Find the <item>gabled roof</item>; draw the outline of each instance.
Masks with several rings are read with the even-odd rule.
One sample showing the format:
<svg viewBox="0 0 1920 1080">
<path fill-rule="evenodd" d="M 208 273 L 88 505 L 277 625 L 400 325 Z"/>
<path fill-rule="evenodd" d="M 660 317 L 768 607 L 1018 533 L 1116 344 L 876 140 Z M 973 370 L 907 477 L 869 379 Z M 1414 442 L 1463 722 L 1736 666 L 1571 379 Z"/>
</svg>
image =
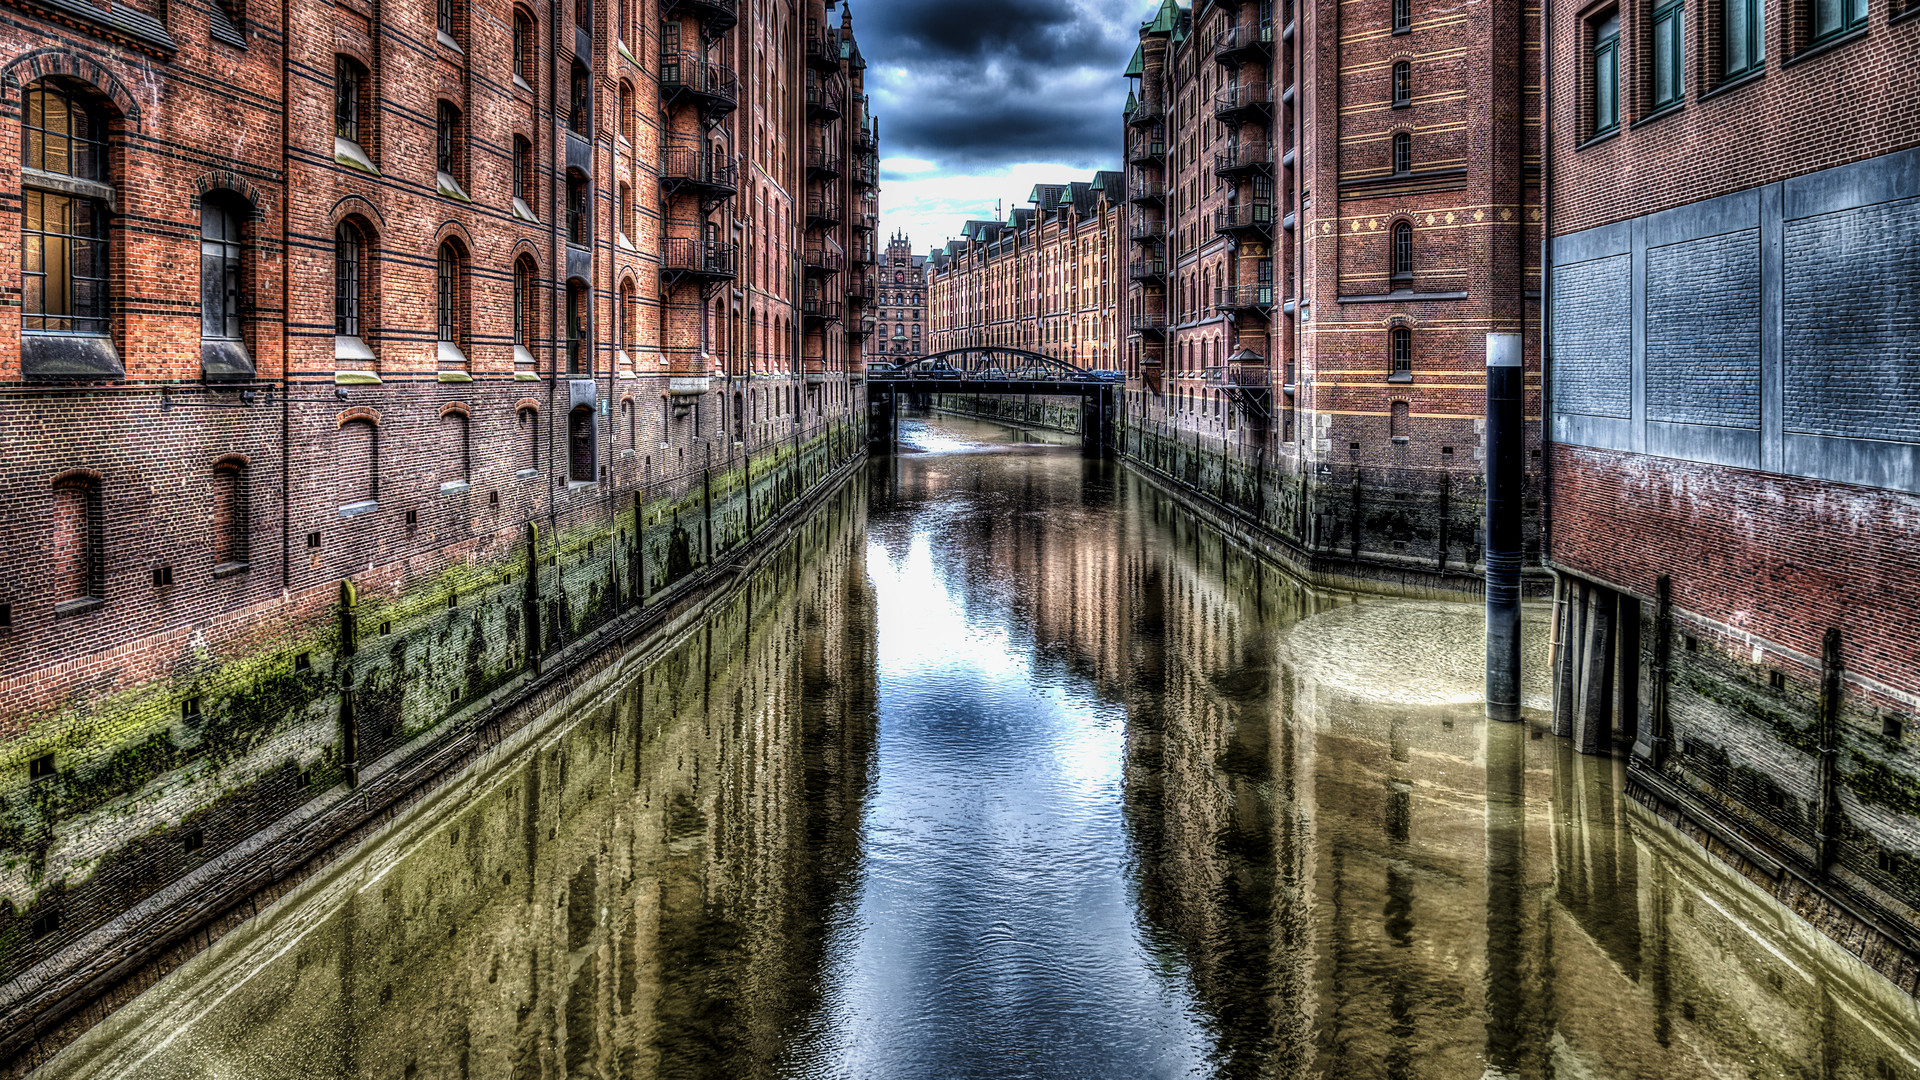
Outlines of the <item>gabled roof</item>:
<svg viewBox="0 0 1920 1080">
<path fill-rule="evenodd" d="M 1171 34 L 1176 27 L 1181 12 L 1174 0 L 1162 0 L 1162 4 L 1146 27 L 1146 32 L 1150 34 Z"/>
<path fill-rule="evenodd" d="M 1102 170 L 1095 174 L 1093 187 L 1103 193 L 1114 202 L 1120 202 L 1124 200 L 1125 181 L 1122 171 Z"/>
<path fill-rule="evenodd" d="M 1136 45 L 1136 49 L 1123 73 L 1123 77 L 1134 77 L 1143 76 L 1143 69 L 1144 59 L 1142 47 Z"/>
<path fill-rule="evenodd" d="M 1044 209 L 1049 209 L 1059 204 L 1061 194 L 1065 189 L 1067 185 L 1042 183 L 1036 184 L 1029 196 L 1029 201 Z"/>
</svg>

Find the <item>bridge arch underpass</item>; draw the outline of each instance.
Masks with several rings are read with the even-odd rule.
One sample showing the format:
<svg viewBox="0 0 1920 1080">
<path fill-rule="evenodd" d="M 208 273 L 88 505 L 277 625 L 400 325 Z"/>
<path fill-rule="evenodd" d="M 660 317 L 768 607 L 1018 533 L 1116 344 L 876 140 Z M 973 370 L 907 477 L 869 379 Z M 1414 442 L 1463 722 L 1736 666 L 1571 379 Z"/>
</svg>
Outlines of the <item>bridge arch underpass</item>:
<svg viewBox="0 0 1920 1080">
<path fill-rule="evenodd" d="M 1103 453 L 1112 451 L 1119 395 L 1123 381 L 1038 351 L 1003 346 L 966 346 L 926 355 L 900 367 L 869 369 L 870 443 L 892 450 L 897 448 L 900 411 L 903 404 L 930 404 L 933 395 L 958 391 L 979 394 L 1074 396 L 1081 398 L 1083 447 Z"/>
</svg>

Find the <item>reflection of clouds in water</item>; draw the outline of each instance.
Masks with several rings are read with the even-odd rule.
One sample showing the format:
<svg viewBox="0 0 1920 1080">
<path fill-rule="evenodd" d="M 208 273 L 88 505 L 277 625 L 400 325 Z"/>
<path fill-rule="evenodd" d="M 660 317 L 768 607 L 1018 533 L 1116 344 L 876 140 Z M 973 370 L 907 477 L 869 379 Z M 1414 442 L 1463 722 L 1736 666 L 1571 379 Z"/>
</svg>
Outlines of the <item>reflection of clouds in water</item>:
<svg viewBox="0 0 1920 1080">
<path fill-rule="evenodd" d="M 1369 600 L 1325 611 L 1293 625 L 1282 638 L 1283 652 L 1299 673 L 1360 699 L 1403 705 L 1475 704 L 1485 700 L 1485 609 L 1476 604 L 1429 601 Z M 1548 663 L 1548 621 L 1546 608 L 1528 608 L 1523 616 L 1523 707 L 1541 709 L 1551 708 Z"/>
</svg>

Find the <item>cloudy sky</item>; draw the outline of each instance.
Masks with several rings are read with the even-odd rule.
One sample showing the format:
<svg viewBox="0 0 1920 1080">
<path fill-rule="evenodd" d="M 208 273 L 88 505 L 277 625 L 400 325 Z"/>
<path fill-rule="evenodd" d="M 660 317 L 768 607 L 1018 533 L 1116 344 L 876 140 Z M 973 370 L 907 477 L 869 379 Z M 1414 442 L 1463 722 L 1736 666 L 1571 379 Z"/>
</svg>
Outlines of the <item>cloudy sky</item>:
<svg viewBox="0 0 1920 1080">
<path fill-rule="evenodd" d="M 860 50 L 867 61 L 866 84 L 879 123 L 882 158 L 881 225 L 883 239 L 904 228 L 920 253 L 956 234 L 967 217 L 992 217 L 996 198 L 1021 206 L 1035 183 L 1089 179 L 1093 170 L 1121 168 L 1122 110 L 1128 83 L 1120 74 L 1138 43 L 1138 25 L 1158 6 L 1151 0 L 850 0 Z"/>
</svg>

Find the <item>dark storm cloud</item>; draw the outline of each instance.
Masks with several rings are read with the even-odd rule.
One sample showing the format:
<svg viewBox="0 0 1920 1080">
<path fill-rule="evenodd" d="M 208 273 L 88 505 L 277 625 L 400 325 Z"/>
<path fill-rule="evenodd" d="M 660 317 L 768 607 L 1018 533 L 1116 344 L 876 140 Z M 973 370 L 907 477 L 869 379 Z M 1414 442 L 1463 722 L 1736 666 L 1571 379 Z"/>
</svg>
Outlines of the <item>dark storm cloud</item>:
<svg viewBox="0 0 1920 1080">
<path fill-rule="evenodd" d="M 1152 13 L 1144 0 L 880 0 L 855 10 L 856 27 L 880 119 L 884 154 L 927 159 L 942 173 L 980 171 L 1015 162 L 1052 161 L 1082 167 L 1114 164 L 1120 152 L 1120 109 L 1127 87 L 1119 75 L 1136 44 L 1139 20 Z"/>
</svg>

